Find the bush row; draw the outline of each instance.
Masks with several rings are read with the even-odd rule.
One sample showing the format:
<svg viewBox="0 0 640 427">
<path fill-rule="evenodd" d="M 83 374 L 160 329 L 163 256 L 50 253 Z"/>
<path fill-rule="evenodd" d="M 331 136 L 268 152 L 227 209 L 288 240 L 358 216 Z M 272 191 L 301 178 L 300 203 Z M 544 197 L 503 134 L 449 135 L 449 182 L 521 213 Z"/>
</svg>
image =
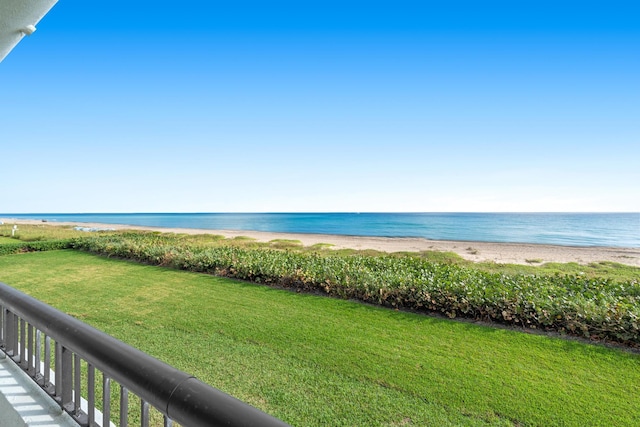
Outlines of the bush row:
<svg viewBox="0 0 640 427">
<path fill-rule="evenodd" d="M 270 249 L 251 249 L 228 246 L 209 248 L 181 244 L 178 237 L 132 233 L 120 235 L 100 236 L 74 241 L 75 248 L 95 253 L 197 272 L 201 272 L 305 291 L 320 292 L 333 296 L 354 299 L 390 307 L 441 313 L 451 318 L 459 316 L 468 318 L 563 332 L 594 339 L 612 340 L 634 346 L 640 345 L 640 281 L 616 282 L 606 279 L 590 279 L 569 275 L 563 276 L 509 275 L 485 272 L 460 266 L 435 263 L 412 257 L 347 255 L 293 252 Z"/>
<path fill-rule="evenodd" d="M 5 255 L 28 252 L 44 251 L 66 249 L 70 249 L 73 245 L 73 239 L 59 239 L 61 240 L 39 241 L 30 242 L 18 241 L 15 243 L 10 243 L 0 244 L 0 256 Z"/>
</svg>

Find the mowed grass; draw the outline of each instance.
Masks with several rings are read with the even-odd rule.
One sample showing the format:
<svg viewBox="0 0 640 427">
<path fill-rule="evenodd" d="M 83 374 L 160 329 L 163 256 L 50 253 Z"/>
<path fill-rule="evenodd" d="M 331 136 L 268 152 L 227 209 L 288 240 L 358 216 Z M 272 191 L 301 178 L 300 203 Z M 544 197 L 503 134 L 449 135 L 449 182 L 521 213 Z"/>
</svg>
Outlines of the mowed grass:
<svg viewBox="0 0 640 427">
<path fill-rule="evenodd" d="M 394 311 L 353 302 L 291 292 L 226 279 L 109 259 L 74 251 L 55 251 L 0 256 L 0 280 L 52 305 L 295 426 L 449 426 L 638 426 L 640 418 L 640 356 L 629 352 L 560 339 Z"/>
</svg>

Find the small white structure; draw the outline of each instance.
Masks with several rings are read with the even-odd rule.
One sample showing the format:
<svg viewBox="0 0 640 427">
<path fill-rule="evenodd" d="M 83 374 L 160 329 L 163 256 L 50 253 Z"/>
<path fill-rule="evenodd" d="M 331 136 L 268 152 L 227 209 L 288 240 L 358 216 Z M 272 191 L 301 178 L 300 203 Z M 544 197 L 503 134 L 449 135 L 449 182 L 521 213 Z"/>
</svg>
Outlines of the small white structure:
<svg viewBox="0 0 640 427">
<path fill-rule="evenodd" d="M 0 63 L 7 55 L 20 41 L 26 35 L 31 35 L 36 29 L 35 25 L 41 20 L 58 0 L 2 0 L 0 3 Z"/>
</svg>

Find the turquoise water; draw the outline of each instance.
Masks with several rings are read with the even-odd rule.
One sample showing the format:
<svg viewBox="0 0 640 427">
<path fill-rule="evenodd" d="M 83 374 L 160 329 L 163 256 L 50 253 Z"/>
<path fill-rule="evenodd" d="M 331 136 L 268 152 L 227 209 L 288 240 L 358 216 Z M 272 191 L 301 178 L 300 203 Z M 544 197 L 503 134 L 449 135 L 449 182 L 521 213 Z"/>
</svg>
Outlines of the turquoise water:
<svg viewBox="0 0 640 427">
<path fill-rule="evenodd" d="M 260 231 L 395 237 L 422 237 L 427 239 L 551 244 L 574 246 L 597 246 L 640 247 L 640 213 L 419 213 L 138 213 L 116 214 L 0 214 L 0 217 L 7 217 L 53 221 L 91 222 L 166 227 L 237 230 L 255 230 Z"/>
</svg>

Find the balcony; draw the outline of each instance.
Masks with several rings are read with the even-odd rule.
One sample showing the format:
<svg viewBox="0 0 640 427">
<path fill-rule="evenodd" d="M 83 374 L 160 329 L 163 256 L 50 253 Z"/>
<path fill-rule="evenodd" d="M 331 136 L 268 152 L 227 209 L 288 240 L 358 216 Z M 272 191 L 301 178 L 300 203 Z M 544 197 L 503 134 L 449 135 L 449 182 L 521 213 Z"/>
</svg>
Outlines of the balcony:
<svg viewBox="0 0 640 427">
<path fill-rule="evenodd" d="M 288 425 L 198 380 L 192 376 L 168 365 L 80 321 L 0 282 L 0 425 L 14 426 L 119 426 L 124 427 L 134 423 L 144 427 L 151 425 L 172 426 L 174 421 L 185 427 L 212 426 L 285 426 Z"/>
<path fill-rule="evenodd" d="M 77 423 L 52 400 L 34 381 L 3 353 L 0 353 L 0 426 L 24 426 L 22 425 L 45 427 L 77 427 Z"/>
</svg>

